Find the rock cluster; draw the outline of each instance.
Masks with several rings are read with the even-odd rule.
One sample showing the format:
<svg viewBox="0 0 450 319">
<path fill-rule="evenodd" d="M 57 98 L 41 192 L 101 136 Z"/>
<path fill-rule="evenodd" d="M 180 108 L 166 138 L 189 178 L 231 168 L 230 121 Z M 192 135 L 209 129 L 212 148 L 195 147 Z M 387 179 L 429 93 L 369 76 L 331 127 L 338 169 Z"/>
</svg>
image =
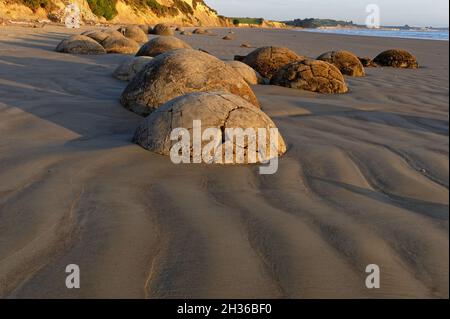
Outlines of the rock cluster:
<svg viewBox="0 0 450 319">
<path fill-rule="evenodd" d="M 56 50 L 58 52 L 64 53 L 79 54 L 106 54 L 105 48 L 97 42 L 89 37 L 84 35 L 74 35 L 62 41 L 57 45 Z"/>
<path fill-rule="evenodd" d="M 122 33 L 116 30 L 108 29 L 100 31 L 88 31 L 84 32 L 80 35 L 73 36 L 60 42 L 55 50 L 59 52 L 77 54 L 100 54 L 109 53 L 130 54 L 134 54 L 138 51 L 140 46 L 137 42 L 130 38 L 125 37 Z"/>
<path fill-rule="evenodd" d="M 167 52 L 156 57 L 143 68 L 131 81 L 121 96 L 121 102 L 124 107 L 136 113 L 144 116 L 149 114 L 153 111 L 172 99 L 186 94 L 196 92 L 219 91 L 226 91 L 239 96 L 259 108 L 259 103 L 252 90 L 242 77 L 230 66 L 224 62 L 206 53 L 197 50 L 187 49 L 180 49 Z"/>
</svg>

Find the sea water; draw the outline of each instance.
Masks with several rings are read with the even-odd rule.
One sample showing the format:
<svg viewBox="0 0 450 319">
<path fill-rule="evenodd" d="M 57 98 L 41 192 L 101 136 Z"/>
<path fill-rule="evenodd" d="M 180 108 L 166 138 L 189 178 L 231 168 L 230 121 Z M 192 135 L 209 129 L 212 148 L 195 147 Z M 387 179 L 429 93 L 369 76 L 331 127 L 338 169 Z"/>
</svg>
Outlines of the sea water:
<svg viewBox="0 0 450 319">
<path fill-rule="evenodd" d="M 420 39 L 434 40 L 449 41 L 449 30 L 397 30 L 375 29 L 298 29 L 299 31 L 316 32 L 320 33 L 337 34 L 349 35 L 366 36 L 389 37 L 399 38 Z"/>
</svg>

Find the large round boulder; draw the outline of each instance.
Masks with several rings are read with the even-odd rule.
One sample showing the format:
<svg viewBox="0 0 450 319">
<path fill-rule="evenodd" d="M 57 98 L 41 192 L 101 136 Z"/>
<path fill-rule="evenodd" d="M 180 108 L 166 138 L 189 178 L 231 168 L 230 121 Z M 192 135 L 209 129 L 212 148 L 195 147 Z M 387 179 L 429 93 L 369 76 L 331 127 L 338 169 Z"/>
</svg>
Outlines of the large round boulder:
<svg viewBox="0 0 450 319">
<path fill-rule="evenodd" d="M 79 54 L 106 54 L 105 49 L 98 43 L 94 40 L 87 36 L 83 35 L 74 35 L 62 41 L 57 45 L 56 50 L 58 52 L 64 53 Z"/>
<path fill-rule="evenodd" d="M 414 69 L 419 67 L 417 60 L 412 54 L 405 50 L 397 49 L 389 50 L 380 53 L 374 60 L 375 63 L 381 66 L 385 66 L 397 68 L 409 68 Z"/>
<path fill-rule="evenodd" d="M 130 57 L 118 67 L 116 69 L 113 74 L 113 78 L 114 77 L 120 80 L 129 81 L 134 78 L 135 75 L 141 70 L 142 70 L 145 65 L 150 62 L 153 58 L 146 56 L 140 56 L 138 57 Z"/>
<path fill-rule="evenodd" d="M 226 61 L 227 64 L 233 68 L 236 72 L 240 74 L 249 85 L 265 84 L 266 80 L 256 71 L 252 68 L 246 64 L 239 61 Z"/>
<path fill-rule="evenodd" d="M 118 36 L 123 36 L 123 34 L 117 30 L 113 29 L 105 29 L 101 31 L 105 33 L 106 33 L 111 36 L 115 36 L 120 37 Z"/>
<path fill-rule="evenodd" d="M 364 67 L 358 57 L 352 53 L 347 51 L 330 51 L 318 56 L 317 60 L 325 61 L 334 65 L 340 70 L 342 74 L 357 77 L 361 77 L 365 76 L 365 72 Z"/>
<path fill-rule="evenodd" d="M 194 92 L 217 91 L 227 91 L 236 95 L 240 96 L 254 105 L 260 107 L 258 101 L 251 88 L 240 75 L 224 62 L 215 57 L 197 50 L 187 49 L 181 49 L 168 52 L 160 55 L 155 58 L 142 69 L 133 79 L 129 84 L 121 96 L 121 102 L 123 106 L 136 113 L 142 115 L 147 115 L 168 101 L 179 96 Z"/>
<path fill-rule="evenodd" d="M 142 46 L 138 52 L 137 52 L 136 56 L 149 56 L 154 57 L 168 51 L 179 49 L 191 49 L 191 46 L 185 42 L 175 37 L 171 36 L 161 36 L 152 39 Z"/>
<path fill-rule="evenodd" d="M 148 41 L 148 37 L 146 33 L 138 26 L 132 25 L 133 26 L 128 26 L 119 28 L 118 31 L 123 34 L 126 38 L 132 39 L 138 43 L 144 43 Z"/>
<path fill-rule="evenodd" d="M 304 58 L 298 55 L 294 52 L 287 48 L 283 47 L 263 47 L 259 48 L 252 52 L 243 59 L 243 62 L 250 66 L 261 74 L 265 78 L 271 79 L 274 73 L 284 66 L 290 63 L 298 61 L 304 59 Z"/>
<path fill-rule="evenodd" d="M 153 28 L 152 33 L 153 34 L 163 36 L 172 36 L 174 35 L 174 31 L 172 27 L 170 25 L 161 23 L 162 24 L 158 24 Z"/>
<path fill-rule="evenodd" d="M 276 129 L 275 123 L 262 111 L 238 96 L 223 91 L 221 92 L 200 92 L 188 94 L 169 101 L 143 120 L 135 133 L 133 141 L 144 148 L 159 154 L 170 156 L 172 147 L 179 141 L 171 141 L 171 135 L 174 129 L 186 129 L 190 134 L 189 140 L 190 145 L 194 145 L 193 137 L 194 121 L 202 126 L 198 128 L 201 136 L 208 135 L 200 141 L 201 148 L 200 152 L 189 152 L 188 157 L 192 162 L 201 163 L 235 164 L 252 163 L 262 162 L 286 153 L 286 146 L 284 140 L 277 130 L 272 131 L 276 133 L 271 137 L 271 129 Z M 234 138 L 238 132 L 234 129 L 242 130 L 249 134 L 247 138 Z M 228 148 L 229 157 L 223 155 Z M 213 147 L 205 149 L 207 145 L 212 143 Z M 260 136 L 258 135 L 262 130 L 265 134 Z"/>
<path fill-rule="evenodd" d="M 198 28 L 193 30 L 193 34 L 199 35 L 203 35 L 211 33 L 211 31 L 204 28 Z"/>
<path fill-rule="evenodd" d="M 348 89 L 343 76 L 337 67 L 327 62 L 318 60 L 305 59 L 300 61 L 289 64 L 278 71 L 271 79 L 271 84 L 275 85 L 321 93 L 344 93 L 348 91 Z"/>
<path fill-rule="evenodd" d="M 94 40 L 100 44 L 107 38 L 111 35 L 101 31 L 93 31 L 95 32 L 90 32 L 85 35 L 87 36 Z"/>
<path fill-rule="evenodd" d="M 125 37 L 119 33 L 119 35 L 114 35 L 116 34 L 111 35 L 101 42 L 101 43 L 107 52 L 108 53 L 130 54 L 134 54 L 138 51 L 140 47 L 138 43 L 131 39 Z"/>
</svg>

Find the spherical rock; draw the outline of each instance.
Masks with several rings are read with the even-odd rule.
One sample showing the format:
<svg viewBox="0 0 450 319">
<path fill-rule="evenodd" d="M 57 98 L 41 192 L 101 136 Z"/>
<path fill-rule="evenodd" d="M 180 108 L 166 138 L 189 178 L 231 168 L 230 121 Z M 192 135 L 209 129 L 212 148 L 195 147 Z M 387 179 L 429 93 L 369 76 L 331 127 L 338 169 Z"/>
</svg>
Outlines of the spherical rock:
<svg viewBox="0 0 450 319">
<path fill-rule="evenodd" d="M 201 120 L 201 135 L 203 135 L 206 129 L 215 129 L 213 137 L 201 142 L 201 147 L 205 155 L 190 153 L 190 159 L 208 163 L 232 164 L 255 163 L 277 157 L 286 152 L 286 146 L 282 136 L 278 133 L 271 139 L 269 130 L 277 128 L 270 118 L 262 111 L 238 96 L 222 91 L 220 92 L 201 92 L 193 93 L 176 98 L 163 105 L 142 121 L 135 133 L 133 141 L 146 149 L 162 155 L 170 156 L 172 145 L 178 141 L 171 141 L 172 130 L 180 128 L 185 129 L 191 133 L 190 142 L 193 146 L 192 135 L 194 120 Z M 255 134 L 253 138 L 239 140 L 232 137 L 230 129 L 239 129 L 251 131 Z M 205 146 L 213 141 L 217 143 L 215 149 L 211 149 L 209 153 L 205 150 Z M 232 156 L 227 160 L 225 156 L 226 145 L 230 146 Z M 258 136 L 258 129 L 265 131 L 265 138 Z M 248 152 L 253 149 L 257 151 L 264 148 L 265 152 L 260 153 Z M 262 144 L 258 146 L 258 139 Z M 249 153 L 255 155 L 249 157 Z"/>
<path fill-rule="evenodd" d="M 271 80 L 271 84 L 315 92 L 332 94 L 330 93 L 344 93 L 348 91 L 348 89 L 343 76 L 337 67 L 327 62 L 318 60 L 305 59 L 301 61 L 295 62 L 287 65 L 278 71 Z"/>
<path fill-rule="evenodd" d="M 194 29 L 193 34 L 200 35 L 204 35 L 212 32 L 210 32 L 210 31 L 204 28 L 196 28 L 198 29 Z"/>
<path fill-rule="evenodd" d="M 104 54 L 106 53 L 105 49 L 98 43 L 94 40 L 87 36 L 83 35 L 74 35 L 62 41 L 57 45 L 56 50 L 58 52 L 76 54 L 92 54 L 90 55 Z"/>
<path fill-rule="evenodd" d="M 392 50 L 388 50 L 381 53 L 374 59 L 375 63 L 381 66 L 385 66 L 397 68 L 409 68 L 414 69 L 419 67 L 417 60 L 412 54 L 407 51 L 399 49 L 394 49 Z"/>
<path fill-rule="evenodd" d="M 277 71 L 284 66 L 290 63 L 298 61 L 304 58 L 300 56 L 294 52 L 287 48 L 281 47 L 262 47 L 252 52 L 243 59 L 243 62 L 247 64 L 260 73 L 264 77 L 270 79 L 273 75 Z"/>
<path fill-rule="evenodd" d="M 147 115 L 159 107 L 163 104 L 176 97 L 190 93 L 196 92 L 215 91 L 226 91 L 242 97 L 257 107 L 259 107 L 258 101 L 252 90 L 242 77 L 238 74 L 232 68 L 222 61 L 210 55 L 197 50 L 185 49 L 181 49 L 168 52 L 158 56 L 144 67 L 133 79 L 122 94 L 121 99 L 122 105 L 136 113 L 142 115 Z"/>
<path fill-rule="evenodd" d="M 137 26 L 131 25 L 133 26 L 128 26 L 119 28 L 118 31 L 123 34 L 126 38 L 132 39 L 138 43 L 144 43 L 148 41 L 148 37 L 146 33 L 138 26 Z"/>
<path fill-rule="evenodd" d="M 139 44 L 133 40 L 125 37 L 119 33 L 119 35 L 111 35 L 101 42 L 101 43 L 107 52 L 108 53 L 131 54 L 135 54 L 139 49 Z"/>
<path fill-rule="evenodd" d="M 193 48 L 189 44 L 175 37 L 171 36 L 161 36 L 152 39 L 142 46 L 138 52 L 137 52 L 136 56 L 149 56 L 154 57 L 168 51 L 179 49 L 188 49 Z"/>
<path fill-rule="evenodd" d="M 252 68 L 246 64 L 239 61 L 226 61 L 227 64 L 233 68 L 236 72 L 240 74 L 249 85 L 266 84 L 266 80 L 256 71 Z"/>
<path fill-rule="evenodd" d="M 134 77 L 141 69 L 154 58 L 146 56 L 141 56 L 139 57 L 131 57 L 129 58 L 124 62 L 114 71 L 113 76 L 114 77 L 120 80 L 129 81 L 134 78 Z"/>
<path fill-rule="evenodd" d="M 330 63 L 336 66 L 340 70 L 342 74 L 357 77 L 361 77 L 365 76 L 365 71 L 363 66 L 358 57 L 350 52 L 346 51 L 330 51 L 321 55 L 316 59 Z"/>
<path fill-rule="evenodd" d="M 170 25 L 166 24 L 158 24 L 153 28 L 152 33 L 153 34 L 163 36 L 172 36 L 174 35 L 174 31 L 172 27 Z"/>
<path fill-rule="evenodd" d="M 124 35 L 120 32 L 116 30 L 112 29 L 105 29 L 100 32 L 103 32 L 109 34 L 107 35 L 116 36 L 122 36 Z"/>
<path fill-rule="evenodd" d="M 101 31 L 96 31 L 88 33 L 85 35 L 87 36 L 94 40 L 100 44 L 107 38 L 110 36 L 110 35 Z"/>
</svg>

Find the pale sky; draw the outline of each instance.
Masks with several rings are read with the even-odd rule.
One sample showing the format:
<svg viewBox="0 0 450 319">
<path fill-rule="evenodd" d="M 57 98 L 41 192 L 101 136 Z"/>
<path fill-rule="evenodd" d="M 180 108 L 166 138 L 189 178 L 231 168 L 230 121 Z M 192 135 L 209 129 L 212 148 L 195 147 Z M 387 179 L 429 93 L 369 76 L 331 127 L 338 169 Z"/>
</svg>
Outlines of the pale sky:
<svg viewBox="0 0 450 319">
<path fill-rule="evenodd" d="M 449 27 L 449 0 L 205 0 L 211 7 L 217 10 L 222 15 L 234 17 L 261 17 L 273 20 L 290 20 L 296 18 L 329 18 L 341 20 L 352 20 L 356 23 L 360 24 L 364 24 L 367 14 L 365 10 L 368 4 L 376 4 L 380 7 L 381 19 L 381 25 L 399 25 Z"/>
</svg>

